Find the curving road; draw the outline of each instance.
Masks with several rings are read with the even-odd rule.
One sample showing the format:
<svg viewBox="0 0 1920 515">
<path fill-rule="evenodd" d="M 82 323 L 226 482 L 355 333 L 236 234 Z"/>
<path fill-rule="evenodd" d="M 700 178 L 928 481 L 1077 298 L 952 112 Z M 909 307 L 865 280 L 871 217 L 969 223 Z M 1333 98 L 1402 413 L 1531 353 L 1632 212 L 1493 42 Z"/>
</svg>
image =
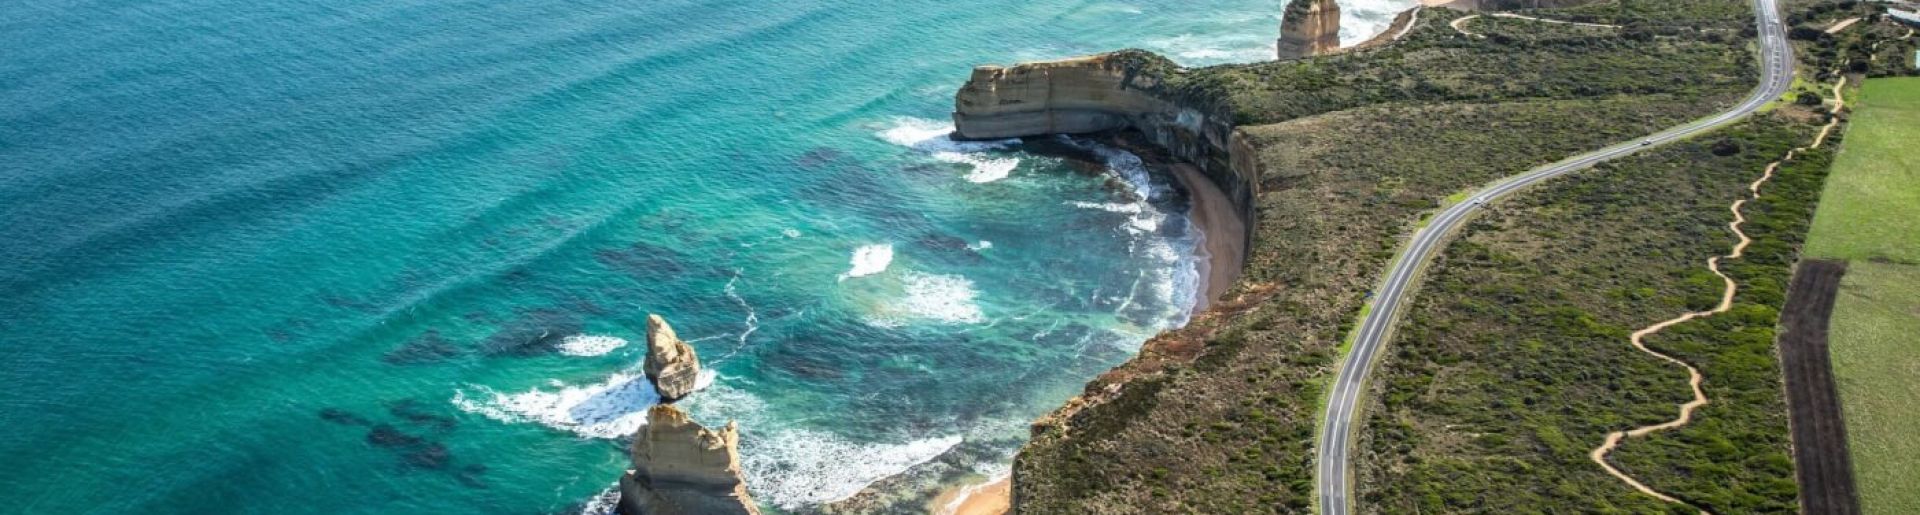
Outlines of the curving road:
<svg viewBox="0 0 1920 515">
<path fill-rule="evenodd" d="M 1422 268 L 1441 248 L 1450 235 L 1484 205 L 1532 185 L 1592 167 L 1598 163 L 1631 155 L 1645 149 L 1702 133 L 1745 116 L 1784 94 L 1792 82 L 1794 62 L 1775 0 L 1754 0 L 1762 62 L 1762 83 L 1737 107 L 1708 118 L 1666 130 L 1644 139 L 1623 143 L 1511 177 L 1473 194 L 1469 200 L 1444 209 L 1427 227 L 1419 231 L 1392 265 L 1338 373 L 1322 423 L 1317 460 L 1318 503 L 1323 515 L 1348 515 L 1351 511 L 1351 457 L 1352 437 L 1366 380 L 1376 359 L 1387 340 L 1401 304 L 1407 300 Z"/>
</svg>

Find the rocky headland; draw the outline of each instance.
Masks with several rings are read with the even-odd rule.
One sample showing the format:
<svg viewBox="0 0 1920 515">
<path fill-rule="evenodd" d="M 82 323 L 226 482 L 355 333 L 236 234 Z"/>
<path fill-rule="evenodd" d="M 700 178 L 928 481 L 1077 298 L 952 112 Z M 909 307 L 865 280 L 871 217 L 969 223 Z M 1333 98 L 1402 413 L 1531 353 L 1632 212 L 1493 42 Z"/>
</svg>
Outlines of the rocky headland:
<svg viewBox="0 0 1920 515">
<path fill-rule="evenodd" d="M 1173 84 L 1168 80 L 1186 74 L 1186 70 L 1166 58 L 1141 50 L 1122 51 L 1055 61 L 1028 63 L 1010 67 L 979 66 L 957 94 L 954 115 L 957 139 L 994 139 L 1057 134 L 1086 134 L 1117 131 L 1135 131 L 1177 161 L 1193 164 L 1228 197 L 1249 232 L 1253 221 L 1252 200 L 1258 194 L 1257 163 L 1242 135 L 1236 132 L 1234 114 L 1225 95 L 1213 89 Z"/>
</svg>

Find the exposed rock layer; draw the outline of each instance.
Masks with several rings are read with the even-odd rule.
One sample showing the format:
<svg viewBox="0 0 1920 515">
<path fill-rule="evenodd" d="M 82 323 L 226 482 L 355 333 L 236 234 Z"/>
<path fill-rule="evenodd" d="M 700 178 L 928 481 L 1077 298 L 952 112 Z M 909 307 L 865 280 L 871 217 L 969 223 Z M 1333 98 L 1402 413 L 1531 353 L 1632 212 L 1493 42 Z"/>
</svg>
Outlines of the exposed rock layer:
<svg viewBox="0 0 1920 515">
<path fill-rule="evenodd" d="M 1248 238 L 1254 232 L 1253 200 L 1257 192 L 1257 166 L 1250 149 L 1237 132 L 1229 104 L 1207 89 L 1171 87 L 1167 82 L 1185 71 L 1165 58 L 1145 51 L 1130 50 L 1062 60 L 1026 63 L 1010 67 L 977 66 L 968 82 L 957 92 L 955 112 L 956 137 L 964 139 L 993 139 L 1058 134 L 1081 134 L 1130 129 L 1137 130 L 1178 160 L 1193 163 L 1229 196 L 1246 225 Z"/>
<path fill-rule="evenodd" d="M 627 515 L 645 515 L 711 514 L 716 515 L 759 514 L 758 508 L 746 490 L 737 453 L 737 424 L 731 423 L 717 431 L 706 429 L 690 419 L 685 413 L 670 405 L 656 405 L 648 411 L 648 424 L 635 436 L 631 449 L 631 457 L 634 468 L 619 480 L 619 513 Z"/>
<path fill-rule="evenodd" d="M 697 355 L 692 347 L 680 340 L 663 318 L 657 315 L 650 315 L 648 321 L 648 347 L 644 363 L 645 373 L 665 402 L 672 402 L 685 397 L 695 389 L 700 369 Z"/>
<path fill-rule="evenodd" d="M 1325 54 L 1340 49 L 1339 35 L 1341 12 L 1336 0 L 1291 0 L 1285 9 L 1277 46 L 1279 59 L 1286 60 Z"/>
</svg>

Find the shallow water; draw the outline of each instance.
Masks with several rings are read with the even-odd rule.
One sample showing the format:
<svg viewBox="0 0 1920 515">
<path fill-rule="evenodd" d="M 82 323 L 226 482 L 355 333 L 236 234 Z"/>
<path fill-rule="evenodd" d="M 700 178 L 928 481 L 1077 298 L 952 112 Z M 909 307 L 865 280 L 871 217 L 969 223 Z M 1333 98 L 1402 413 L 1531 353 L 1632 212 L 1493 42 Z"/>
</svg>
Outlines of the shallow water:
<svg viewBox="0 0 1920 515">
<path fill-rule="evenodd" d="M 16 1 L 0 25 L 0 184 L 0 463 L 0 497 L 22 512 L 564 513 L 608 487 L 626 465 L 617 437 L 633 432 L 654 395 L 637 372 L 647 312 L 666 314 L 711 370 L 708 387 L 684 402 L 708 425 L 738 418 L 752 491 L 769 507 L 799 508 L 840 498 L 937 456 L 993 474 L 1024 438 L 1024 426 L 1163 329 L 1183 324 L 1195 285 L 1182 202 L 1118 151 L 1074 141 L 1113 166 L 1101 174 L 1022 150 L 1016 142 L 958 144 L 943 138 L 952 92 L 974 64 L 1048 58 L 1139 45 L 1193 65 L 1264 58 L 1270 51 L 1278 6 L 1267 0 L 1156 4 L 1088 1 L 956 2 L 522 2 Z M 1350 23 L 1382 24 L 1401 1 L 1349 4 Z"/>
</svg>

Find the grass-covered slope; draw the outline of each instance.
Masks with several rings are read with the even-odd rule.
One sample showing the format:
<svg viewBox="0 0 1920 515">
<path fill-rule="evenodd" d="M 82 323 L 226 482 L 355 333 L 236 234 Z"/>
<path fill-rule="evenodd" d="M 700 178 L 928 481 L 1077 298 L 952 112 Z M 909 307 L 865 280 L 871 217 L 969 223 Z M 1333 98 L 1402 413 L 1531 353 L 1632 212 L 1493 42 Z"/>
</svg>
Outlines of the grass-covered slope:
<svg viewBox="0 0 1920 515">
<path fill-rule="evenodd" d="M 1558 510 L 1655 512 L 1686 507 L 1661 503 L 1606 475 L 1587 455 L 1611 432 L 1666 421 L 1690 398 L 1685 370 L 1631 348 L 1627 335 L 1647 325 L 1717 305 L 1723 283 L 1704 266 L 1708 257 L 1726 253 L 1734 241 L 1727 209 L 1770 162 L 1811 138 L 1812 127 L 1780 116 L 1750 122 L 1708 137 L 1602 166 L 1600 170 L 1522 194 L 1473 223 L 1434 265 L 1376 378 L 1359 481 L 1363 502 L 1389 514 L 1476 511 L 1514 513 Z M 1772 335 L 1787 278 L 1823 175 L 1827 153 L 1814 151 L 1782 167 L 1759 201 L 1747 204 L 1745 229 L 1755 240 L 1744 258 L 1722 264 L 1742 288 L 1730 313 L 1676 326 L 1649 339 L 1649 346 L 1696 364 L 1707 377 L 1708 404 L 1686 428 L 1628 441 L 1613 457 L 1622 469 L 1657 489 L 1721 514 L 1794 511 L 1796 492 Z"/>
</svg>

